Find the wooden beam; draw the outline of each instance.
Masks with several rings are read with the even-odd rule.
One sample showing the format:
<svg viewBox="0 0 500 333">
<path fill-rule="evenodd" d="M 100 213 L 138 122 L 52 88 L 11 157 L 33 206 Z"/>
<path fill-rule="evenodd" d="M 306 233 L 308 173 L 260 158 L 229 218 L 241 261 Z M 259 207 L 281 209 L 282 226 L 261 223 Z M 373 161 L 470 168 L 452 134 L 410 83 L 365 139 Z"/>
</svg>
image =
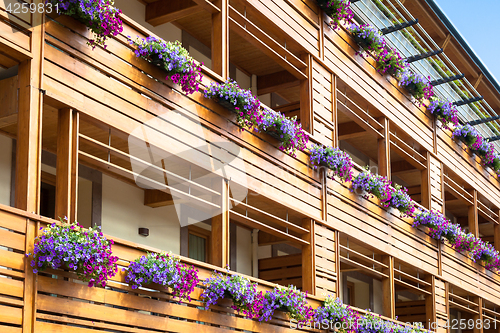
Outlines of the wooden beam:
<svg viewBox="0 0 500 333">
<path fill-rule="evenodd" d="M 446 37 L 441 45 L 441 47 L 443 50 L 444 51 L 448 45 L 451 39 L 451 33 L 448 33 L 446 36 Z"/>
<path fill-rule="evenodd" d="M 174 199 L 170 193 L 167 193 L 163 191 L 155 189 L 145 189 L 144 192 L 144 205 L 147 206 L 154 208 L 167 206 L 174 205 Z"/>
<path fill-rule="evenodd" d="M 266 75 L 258 76 L 257 79 L 257 95 L 263 95 L 263 94 L 275 92 L 279 90 L 288 89 L 294 87 L 299 86 L 300 82 L 294 75 L 287 71 L 278 72 Z"/>
<path fill-rule="evenodd" d="M 0 129 L 3 128 L 13 125 L 15 125 L 18 121 L 18 115 L 16 112 L 15 114 L 11 114 L 6 116 L 0 117 Z M 0 105 L 2 105 L 1 103 Z"/>
<path fill-rule="evenodd" d="M 58 111 L 57 142 L 56 186 L 55 219 L 67 217 L 71 221 L 76 220 L 77 174 L 77 149 L 76 142 L 78 139 L 78 114 L 71 109 L 61 109 Z"/>
<path fill-rule="evenodd" d="M 18 92 L 19 86 L 18 77 L 17 75 L 6 79 L 0 80 L 0 90 L 3 94 L 0 94 L 0 105 L 2 106 L 0 110 L 0 115 L 2 118 L 9 115 L 17 114 L 18 110 Z M 17 122 L 17 116 L 16 119 Z"/>
<path fill-rule="evenodd" d="M 391 172 L 392 174 L 408 172 L 409 171 L 415 171 L 416 169 L 412 164 L 405 160 L 399 160 L 401 161 L 392 162 L 391 165 Z"/>
<path fill-rule="evenodd" d="M 366 130 L 361 126 L 355 122 L 351 121 L 346 123 L 338 124 L 337 129 L 338 127 L 338 140 L 344 140 L 361 136 L 367 134 Z"/>
<path fill-rule="evenodd" d="M 481 72 L 479 76 L 476 80 L 476 81 L 473 86 L 475 90 L 476 88 L 477 90 L 477 88 L 482 81 L 482 80 L 484 76 L 482 72 Z"/>
<path fill-rule="evenodd" d="M 388 118 L 382 118 L 378 121 L 383 124 L 384 137 L 379 139 L 378 140 L 378 173 L 381 175 L 386 177 L 390 179 L 391 172 L 390 167 L 390 141 L 389 122 Z"/>
<path fill-rule="evenodd" d="M 315 255 L 314 232 L 315 221 L 311 219 L 307 218 L 303 220 L 302 226 L 308 230 L 309 230 L 309 233 L 304 235 L 302 238 L 310 243 L 302 246 L 302 291 L 307 291 L 308 294 L 315 295 L 315 275 L 316 277 L 315 268 Z"/>
<path fill-rule="evenodd" d="M 154 26 L 156 26 L 177 20 L 190 15 L 196 14 L 204 10 L 204 8 L 200 6 L 195 2 L 191 0 L 160 0 L 153 2 L 146 5 L 146 22 Z"/>
<path fill-rule="evenodd" d="M 218 186 L 221 190 L 221 201 L 220 203 L 221 207 L 220 214 L 212 217 L 211 230 L 211 240 L 210 238 L 211 248 L 210 254 L 211 258 L 210 263 L 216 266 L 225 268 L 229 263 L 229 196 L 228 183 L 225 179 L 215 180 L 222 183 Z"/>
<path fill-rule="evenodd" d="M 216 13 L 212 14 L 212 31 L 211 35 L 212 69 L 215 73 L 221 75 L 222 79 L 225 80 L 229 77 L 229 16 L 228 14 L 229 0 L 216 0 L 214 3 L 220 11 Z"/>
<path fill-rule="evenodd" d="M 194 2 L 200 6 L 200 7 L 209 12 L 212 14 L 214 14 L 220 12 L 220 9 L 211 2 L 212 1 L 206 0 L 193 0 L 193 2 Z"/>
<path fill-rule="evenodd" d="M 469 232 L 473 234 L 475 237 L 479 237 L 478 215 L 478 211 L 477 208 L 478 206 L 477 191 L 475 190 L 472 191 L 473 201 L 473 205 L 469 206 L 468 209 L 468 220 Z"/>
</svg>

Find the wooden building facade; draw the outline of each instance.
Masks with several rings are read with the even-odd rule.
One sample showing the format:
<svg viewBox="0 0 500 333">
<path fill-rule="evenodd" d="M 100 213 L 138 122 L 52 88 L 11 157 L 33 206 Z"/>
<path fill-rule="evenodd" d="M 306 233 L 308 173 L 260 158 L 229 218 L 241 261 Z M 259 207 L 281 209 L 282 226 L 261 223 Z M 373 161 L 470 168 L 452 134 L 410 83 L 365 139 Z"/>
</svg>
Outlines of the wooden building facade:
<svg viewBox="0 0 500 333">
<path fill-rule="evenodd" d="M 247 276 L 264 290 L 279 284 L 292 284 L 309 293 L 309 303 L 315 308 L 330 294 L 359 309 L 370 309 L 390 319 L 405 322 L 439 323 L 435 331 L 469 331 L 446 326 L 447 319 L 490 321 L 489 327 L 474 327 L 473 331 L 500 331 L 500 276 L 428 235 L 424 228 L 412 228 L 412 220 L 379 205 L 377 199 L 365 199 L 351 192 L 349 184 L 328 177 L 324 171 L 312 169 L 306 151 L 291 157 L 278 149 L 279 142 L 268 134 L 240 130 L 231 111 L 198 92 L 187 96 L 153 64 L 136 57 L 127 38 L 158 36 L 166 40 L 179 40 L 195 59 L 204 62 L 202 87 L 231 78 L 258 96 L 267 106 L 299 119 L 311 141 L 348 150 L 357 165 L 367 165 L 409 189 L 410 196 L 423 209 L 435 209 L 500 249 L 500 184 L 498 176 L 459 142 L 391 78 L 378 73 L 371 58 L 357 55 L 359 48 L 344 26 L 334 31 L 315 0 L 116 0 L 115 5 L 123 11 L 123 32 L 107 41 L 107 48 L 87 46 L 91 34 L 84 25 L 71 17 L 39 13 L 13 14 L 5 10 L 12 1 L 0 1 L 0 138 L 1 142 L 0 201 L 0 332 L 190 332 L 243 331 L 247 332 L 292 331 L 287 320 L 279 317 L 265 323 L 242 318 L 229 308 L 217 307 L 204 311 L 198 287 L 190 303 L 173 302 L 168 290 L 134 290 L 125 284 L 121 270 L 105 288 L 87 288 L 70 272 L 34 275 L 25 254 L 31 251 L 41 228 L 64 216 L 85 226 L 100 225 L 104 233 L 115 240 L 114 251 L 122 268 L 146 252 L 171 251 L 198 268 L 202 279 L 229 265 L 233 272 Z M 419 19 L 429 38 L 436 42 L 497 114 L 500 110 L 500 92 L 424 0 L 382 0 Z M 149 228 L 149 236 L 138 235 L 138 228 Z"/>
</svg>

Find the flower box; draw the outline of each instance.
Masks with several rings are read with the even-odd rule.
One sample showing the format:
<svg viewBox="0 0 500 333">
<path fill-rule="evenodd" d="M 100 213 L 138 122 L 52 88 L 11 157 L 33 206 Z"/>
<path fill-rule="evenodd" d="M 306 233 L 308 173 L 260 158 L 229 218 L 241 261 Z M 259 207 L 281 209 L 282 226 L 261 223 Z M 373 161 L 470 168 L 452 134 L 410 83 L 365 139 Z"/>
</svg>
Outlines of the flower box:
<svg viewBox="0 0 500 333">
<path fill-rule="evenodd" d="M 218 299 L 217 303 L 215 304 L 219 305 L 217 306 L 229 308 L 234 306 L 234 302 L 232 298 L 229 295 L 229 299 L 225 294 L 224 298 Z"/>
<path fill-rule="evenodd" d="M 142 58 L 163 69 L 167 74 L 166 79 L 170 79 L 175 84 L 179 84 L 182 90 L 187 94 L 191 94 L 197 91 L 203 76 L 201 72 L 201 64 L 197 64 L 194 59 L 190 56 L 188 51 L 183 47 L 179 41 L 171 42 L 167 42 L 161 39 L 151 36 L 144 39 L 140 38 L 133 40 L 129 39 L 129 43 L 136 47 L 135 53 L 136 57 Z"/>
<path fill-rule="evenodd" d="M 44 229 L 42 233 L 35 240 L 33 253 L 26 254 L 32 257 L 31 266 L 35 274 L 46 269 L 68 269 L 73 271 L 77 274 L 78 278 L 88 283 L 88 287 L 97 286 L 105 286 L 109 277 L 115 276 L 117 269 L 117 264 L 118 258 L 112 255 L 111 247 L 114 243 L 112 239 L 107 239 L 102 233 L 99 227 L 83 228 L 77 223 L 68 223 L 63 219 L 61 224 L 54 223 Z"/>
<path fill-rule="evenodd" d="M 216 98 L 215 100 L 218 104 L 234 113 L 238 114 L 237 113 L 239 112 L 236 110 L 236 106 L 226 99 L 222 98 Z"/>
<path fill-rule="evenodd" d="M 159 54 L 155 53 L 152 53 L 149 57 L 149 61 L 154 65 L 160 67 L 162 67 L 162 69 L 164 69 L 163 66 L 164 64 L 164 59 L 159 57 Z"/>
<path fill-rule="evenodd" d="M 212 82 L 205 91 L 204 96 L 206 98 L 214 100 L 222 106 L 232 111 L 236 114 L 236 119 L 239 126 L 243 128 L 251 128 L 257 125 L 261 117 L 260 106 L 260 101 L 247 89 L 241 89 L 235 81 L 229 79 L 222 83 Z"/>
<path fill-rule="evenodd" d="M 266 133 L 277 140 L 281 141 L 280 133 L 278 133 L 278 131 L 274 129 L 270 129 L 266 131 Z"/>
</svg>

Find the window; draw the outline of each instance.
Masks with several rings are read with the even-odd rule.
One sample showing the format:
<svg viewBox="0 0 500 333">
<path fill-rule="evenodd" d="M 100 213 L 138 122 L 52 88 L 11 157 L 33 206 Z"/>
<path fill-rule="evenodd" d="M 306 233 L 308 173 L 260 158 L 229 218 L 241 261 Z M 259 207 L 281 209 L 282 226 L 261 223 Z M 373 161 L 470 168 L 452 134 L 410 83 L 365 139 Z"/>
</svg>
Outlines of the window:
<svg viewBox="0 0 500 333">
<path fill-rule="evenodd" d="M 192 259 L 198 260 L 204 262 L 208 262 L 209 256 L 209 247 L 210 231 L 199 227 L 193 226 L 189 226 L 188 230 L 189 234 L 188 241 L 188 257 Z"/>
</svg>

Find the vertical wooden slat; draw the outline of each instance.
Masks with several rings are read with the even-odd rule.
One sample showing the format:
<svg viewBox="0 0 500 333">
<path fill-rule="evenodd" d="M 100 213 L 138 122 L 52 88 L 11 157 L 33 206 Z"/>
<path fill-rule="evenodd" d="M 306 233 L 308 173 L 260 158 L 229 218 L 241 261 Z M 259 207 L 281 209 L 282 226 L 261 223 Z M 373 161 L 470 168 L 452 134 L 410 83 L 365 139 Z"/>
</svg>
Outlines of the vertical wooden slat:
<svg viewBox="0 0 500 333">
<path fill-rule="evenodd" d="M 431 157 L 429 152 L 427 152 L 427 161 L 426 165 L 427 167 L 423 170 L 421 170 L 421 205 L 429 210 L 431 207 L 431 167 L 432 169 L 431 161 Z"/>
<path fill-rule="evenodd" d="M 336 282 L 336 292 L 335 296 L 340 298 L 341 283 L 340 278 L 341 277 L 340 272 L 340 233 L 339 231 L 335 231 L 335 262 Z"/>
<path fill-rule="evenodd" d="M 229 77 L 229 33 L 228 0 L 216 0 L 214 3 L 221 11 L 212 15 L 212 33 L 211 40 L 212 46 L 211 50 L 212 54 L 212 70 L 218 74 L 221 75 L 224 80 Z"/>
<path fill-rule="evenodd" d="M 378 140 L 378 172 L 380 175 L 388 177 L 390 180 L 390 141 L 389 124 L 389 120 L 385 117 L 378 120 L 384 127 L 384 137 Z"/>
<path fill-rule="evenodd" d="M 313 92 L 312 83 L 313 79 L 312 62 L 312 56 L 308 54 L 304 56 L 303 55 L 302 59 L 307 65 L 306 71 L 307 79 L 300 82 L 300 119 L 303 129 L 312 134 L 313 134 Z"/>
<path fill-rule="evenodd" d="M 469 232 L 476 236 L 477 238 L 479 235 L 478 219 L 477 206 L 478 208 L 477 199 L 477 191 L 473 190 L 471 194 L 472 194 L 473 198 L 473 205 L 469 206 L 468 209 L 468 220 Z"/>
<path fill-rule="evenodd" d="M 222 178 L 221 183 L 221 214 L 213 217 L 212 218 L 211 242 L 210 240 L 211 248 L 211 264 L 225 268 L 229 263 L 229 221 L 228 198 L 228 184 L 226 180 Z"/>
<path fill-rule="evenodd" d="M 332 102 L 333 100 L 332 107 L 332 121 L 334 125 L 333 128 L 333 147 L 338 147 L 339 144 L 338 139 L 338 121 L 337 94 L 337 76 L 334 74 L 332 74 Z"/>
<path fill-rule="evenodd" d="M 60 109 L 58 117 L 57 137 L 56 190 L 55 219 L 66 217 L 71 221 L 76 220 L 77 181 L 78 174 L 77 165 L 77 155 L 78 117 L 72 109 Z"/>
<path fill-rule="evenodd" d="M 302 221 L 302 226 L 310 232 L 301 238 L 310 242 L 310 244 L 302 246 L 302 291 L 307 291 L 309 294 L 316 295 L 315 278 L 316 273 L 315 268 L 315 235 L 314 230 L 315 222 L 311 219 L 307 218 Z"/>
<path fill-rule="evenodd" d="M 389 267 L 383 269 L 383 273 L 388 275 L 388 278 L 384 278 L 382 281 L 383 305 L 383 315 L 390 318 L 394 318 L 395 314 L 395 299 L 394 276 L 394 257 L 386 255 L 382 257 L 382 262 Z"/>
</svg>

